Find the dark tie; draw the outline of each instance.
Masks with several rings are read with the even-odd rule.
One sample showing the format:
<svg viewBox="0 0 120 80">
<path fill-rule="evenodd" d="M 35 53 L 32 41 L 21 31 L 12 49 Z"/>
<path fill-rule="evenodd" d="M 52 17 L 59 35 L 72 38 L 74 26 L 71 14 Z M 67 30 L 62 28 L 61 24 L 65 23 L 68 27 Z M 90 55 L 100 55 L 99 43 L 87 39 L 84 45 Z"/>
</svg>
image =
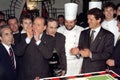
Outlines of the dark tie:
<svg viewBox="0 0 120 80">
<path fill-rule="evenodd" d="M 10 56 L 13 68 L 15 69 L 14 58 L 14 53 L 12 49 L 13 48 L 9 48 Z"/>
<path fill-rule="evenodd" d="M 92 30 L 90 38 L 91 38 L 91 45 L 93 43 L 94 39 L 94 35 L 95 31 L 93 30 Z"/>
</svg>

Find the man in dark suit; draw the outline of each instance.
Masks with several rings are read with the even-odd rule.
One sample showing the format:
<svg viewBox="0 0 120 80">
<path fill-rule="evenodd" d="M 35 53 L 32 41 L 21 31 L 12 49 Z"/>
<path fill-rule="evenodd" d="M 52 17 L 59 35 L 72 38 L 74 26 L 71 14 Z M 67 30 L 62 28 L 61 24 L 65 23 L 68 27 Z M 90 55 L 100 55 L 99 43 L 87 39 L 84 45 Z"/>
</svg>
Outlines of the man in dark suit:
<svg viewBox="0 0 120 80">
<path fill-rule="evenodd" d="M 110 56 L 113 50 L 114 44 L 114 35 L 110 32 L 102 28 L 101 25 L 100 25 L 103 20 L 103 14 L 101 10 L 97 8 L 94 8 L 88 11 L 87 19 L 88 17 L 88 22 L 90 29 L 85 30 L 81 32 L 81 34 L 79 42 L 79 48 L 74 48 L 70 51 L 74 54 L 78 54 L 78 53 L 84 58 L 83 61 L 81 72 L 82 73 L 92 72 L 105 70 L 107 68 L 106 61 Z M 94 30 L 94 33 L 92 33 L 92 30 Z"/>
<path fill-rule="evenodd" d="M 53 64 L 58 66 L 53 66 L 54 67 L 53 72 L 55 69 L 55 67 L 58 69 L 58 67 L 62 69 L 62 72 L 60 73 L 58 73 L 55 75 L 52 76 L 64 76 L 66 71 L 66 61 L 65 48 L 65 36 L 57 32 L 57 27 L 58 25 L 56 20 L 52 18 L 50 18 L 49 20 L 48 18 L 47 24 L 46 33 L 49 35 L 53 36 L 55 40 L 53 53 L 57 53 L 56 56 L 57 54 L 56 58 L 58 55 L 59 61 L 58 59 L 58 63 Z"/>
<path fill-rule="evenodd" d="M 120 35 L 119 37 L 113 52 L 111 58 L 106 61 L 107 65 L 108 63 L 109 68 L 116 72 L 116 73 L 120 75 Z M 120 31 L 120 16 L 118 16 L 117 19 L 118 22 L 117 23 L 118 29 L 119 27 L 119 33 Z"/>
<path fill-rule="evenodd" d="M 23 56 L 23 65 L 22 69 L 23 69 L 21 74 L 23 74 L 23 75 L 22 79 L 19 80 L 32 80 L 36 77 L 44 78 L 45 77 L 50 77 L 51 75 L 49 65 L 49 60 L 52 56 L 53 46 L 53 37 L 49 36 L 42 32 L 46 29 L 45 20 L 45 19 L 41 17 L 36 17 L 33 22 L 33 27 L 31 27 L 27 28 L 27 36 L 21 36 L 22 38 L 21 42 L 17 45 L 16 51 L 16 55 L 19 56 Z"/>
<path fill-rule="evenodd" d="M 15 46 L 18 45 L 22 38 L 25 39 L 23 38 L 27 36 L 26 32 L 28 27 L 32 27 L 32 19 L 30 15 L 26 14 L 24 15 L 22 15 L 20 21 L 22 29 L 23 28 L 19 35 L 17 33 L 15 40 L 14 39 L 15 43 L 16 41 Z M 23 70 L 22 67 L 23 69 L 23 65 L 24 61 L 23 62 L 24 58 L 23 60 L 24 56 L 17 56 L 17 73 L 18 75 L 17 79 L 20 80 L 21 80 L 21 78 L 23 74 L 22 75 L 23 71 L 22 73 Z M 17 42 L 16 40 L 17 38 Z M 18 40 L 19 40 L 19 41 L 18 42 Z"/>
<path fill-rule="evenodd" d="M 22 29 L 23 28 L 19 27 L 18 19 L 16 17 L 10 16 L 7 21 L 7 23 L 10 27 L 13 33 L 14 41 L 15 39 L 14 43 L 15 45 L 19 43 L 20 41 L 20 33 Z"/>
<path fill-rule="evenodd" d="M 11 45 L 13 42 L 13 37 L 11 29 L 10 30 L 9 26 L 5 25 L 6 26 L 1 26 L 0 33 L 0 37 L 1 41 L 0 46 L 0 80 L 16 80 L 16 62 L 14 53 Z M 9 51 L 10 47 L 12 50 L 13 51 Z"/>
</svg>

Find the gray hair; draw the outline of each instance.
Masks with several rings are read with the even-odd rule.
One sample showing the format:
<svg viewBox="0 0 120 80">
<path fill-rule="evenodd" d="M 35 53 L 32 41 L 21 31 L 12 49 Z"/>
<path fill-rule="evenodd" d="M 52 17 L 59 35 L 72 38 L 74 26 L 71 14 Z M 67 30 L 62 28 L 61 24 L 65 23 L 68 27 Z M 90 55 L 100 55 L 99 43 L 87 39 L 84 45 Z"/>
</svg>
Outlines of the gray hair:
<svg viewBox="0 0 120 80">
<path fill-rule="evenodd" d="M 4 26 L 0 26 L 0 38 L 2 35 L 2 29 L 7 28 L 11 29 L 10 28 L 8 25 L 2 25 Z"/>
</svg>

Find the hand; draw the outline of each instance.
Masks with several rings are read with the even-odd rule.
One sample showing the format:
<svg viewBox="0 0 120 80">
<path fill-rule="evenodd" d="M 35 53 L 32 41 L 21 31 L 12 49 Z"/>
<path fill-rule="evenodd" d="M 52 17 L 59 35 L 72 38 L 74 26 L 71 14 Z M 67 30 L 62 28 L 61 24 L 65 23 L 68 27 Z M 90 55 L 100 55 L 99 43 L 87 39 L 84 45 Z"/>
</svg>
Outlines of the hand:
<svg viewBox="0 0 120 80">
<path fill-rule="evenodd" d="M 113 59 L 108 59 L 106 62 L 107 65 L 111 66 L 115 66 L 115 63 Z"/>
<path fill-rule="evenodd" d="M 64 76 L 65 74 L 65 70 L 62 70 L 62 75 L 60 76 Z"/>
<path fill-rule="evenodd" d="M 75 47 L 76 48 L 72 48 L 70 51 L 71 54 L 73 55 L 77 55 L 79 52 L 79 48 Z"/>
<path fill-rule="evenodd" d="M 82 57 L 90 57 L 91 51 L 89 49 L 85 48 L 86 49 L 82 49 L 78 52 L 80 53 Z"/>
<path fill-rule="evenodd" d="M 38 40 L 40 40 L 40 36 L 41 32 L 40 34 L 38 30 L 34 30 L 34 37 L 37 43 Z"/>
<path fill-rule="evenodd" d="M 35 79 L 33 80 L 40 80 L 40 77 L 35 77 Z"/>
<path fill-rule="evenodd" d="M 28 27 L 30 28 L 27 28 L 27 35 L 29 39 L 30 37 L 30 40 L 33 36 L 33 31 L 32 27 Z"/>
</svg>

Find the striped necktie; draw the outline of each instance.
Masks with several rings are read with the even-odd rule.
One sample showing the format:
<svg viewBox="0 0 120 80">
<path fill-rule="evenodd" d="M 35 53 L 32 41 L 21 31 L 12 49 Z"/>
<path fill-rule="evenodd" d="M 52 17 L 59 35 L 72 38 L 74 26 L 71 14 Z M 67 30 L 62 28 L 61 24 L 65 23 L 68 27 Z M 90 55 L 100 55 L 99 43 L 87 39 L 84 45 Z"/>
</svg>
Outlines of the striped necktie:
<svg viewBox="0 0 120 80">
<path fill-rule="evenodd" d="M 94 34 L 95 32 L 96 31 L 92 30 L 90 38 L 92 40 L 90 41 L 91 43 L 92 44 L 94 40 Z"/>
<path fill-rule="evenodd" d="M 10 56 L 13 68 L 15 69 L 14 58 L 14 53 L 12 49 L 13 48 L 9 48 Z"/>
</svg>

